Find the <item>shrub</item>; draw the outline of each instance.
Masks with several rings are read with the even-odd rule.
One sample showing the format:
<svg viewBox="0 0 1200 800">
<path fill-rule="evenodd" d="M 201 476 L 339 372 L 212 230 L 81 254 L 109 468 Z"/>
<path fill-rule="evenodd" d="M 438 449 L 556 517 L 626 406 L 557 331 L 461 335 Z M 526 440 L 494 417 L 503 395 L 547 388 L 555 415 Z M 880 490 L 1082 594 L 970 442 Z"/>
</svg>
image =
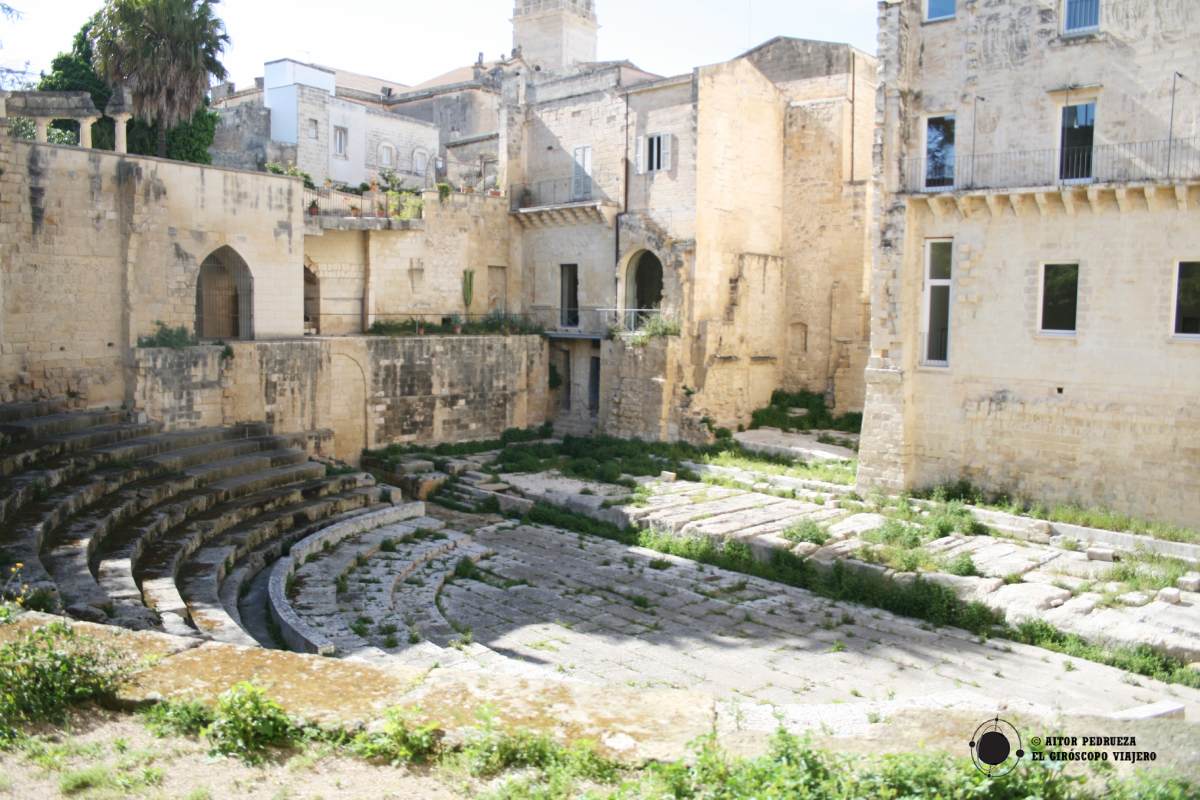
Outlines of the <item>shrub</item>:
<svg viewBox="0 0 1200 800">
<path fill-rule="evenodd" d="M 152 335 L 138 337 L 138 348 L 158 348 L 181 349 L 197 345 L 197 340 L 185 326 L 180 326 L 176 328 L 171 328 L 161 321 L 155 321 L 156 329 Z"/>
<path fill-rule="evenodd" d="M 142 711 L 144 722 L 153 734 L 160 737 L 171 735 L 196 736 L 201 734 L 214 720 L 213 710 L 199 701 L 173 702 L 164 700 Z"/>
<path fill-rule="evenodd" d="M 827 543 L 830 537 L 828 533 L 817 523 L 810 519 L 806 519 L 801 522 L 786 529 L 783 533 L 783 537 L 791 541 L 809 543 L 821 546 Z"/>
<path fill-rule="evenodd" d="M 278 703 L 268 697 L 262 688 L 248 682 L 240 682 L 219 696 L 213 722 L 205 728 L 204 732 L 209 741 L 214 753 L 238 757 L 249 763 L 260 763 L 270 747 L 290 745 L 297 733 L 297 728 Z"/>
<path fill-rule="evenodd" d="M 444 733 L 431 723 L 419 724 L 414 721 L 420 710 L 414 709 L 393 709 L 388 712 L 383 728 L 375 733 L 362 732 L 351 741 L 351 750 L 360 757 L 377 761 L 385 761 L 395 766 L 410 763 L 426 763 L 438 755 Z"/>
<path fill-rule="evenodd" d="M 960 576 L 976 576 L 979 574 L 975 564 L 970 554 L 966 553 L 961 553 L 949 562 L 946 566 L 946 571 L 953 575 Z"/>
<path fill-rule="evenodd" d="M 19 638 L 0 647 L 0 724 L 0 740 L 14 737 L 18 726 L 41 721 L 57 721 L 71 705 L 112 695 L 127 674 L 127 664 L 116 652 L 85 636 L 79 635 L 65 623 L 55 622 L 24 634 Z"/>
</svg>

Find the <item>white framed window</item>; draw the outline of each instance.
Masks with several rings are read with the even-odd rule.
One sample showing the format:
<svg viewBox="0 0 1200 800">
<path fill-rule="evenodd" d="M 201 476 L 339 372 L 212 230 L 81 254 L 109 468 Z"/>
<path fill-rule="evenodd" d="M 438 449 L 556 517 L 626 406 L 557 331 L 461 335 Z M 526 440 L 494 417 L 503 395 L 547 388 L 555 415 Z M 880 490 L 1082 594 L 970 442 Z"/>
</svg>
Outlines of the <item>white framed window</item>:
<svg viewBox="0 0 1200 800">
<path fill-rule="evenodd" d="M 948 366 L 953 270 L 953 239 L 931 239 L 926 242 L 925 251 L 923 319 L 921 362 L 926 365 L 937 366 Z"/>
<path fill-rule="evenodd" d="M 385 143 L 379 147 L 379 165 L 382 167 L 393 167 L 395 164 L 395 149 L 391 144 Z"/>
<path fill-rule="evenodd" d="M 319 125 L 318 120 L 309 118 L 307 121 L 307 125 L 308 137 L 315 140 L 319 138 Z"/>
<path fill-rule="evenodd" d="M 429 156 L 427 152 L 420 148 L 414 150 L 412 157 L 412 168 L 414 173 L 418 175 L 424 175 L 427 169 L 429 161 Z"/>
<path fill-rule="evenodd" d="M 588 200 L 592 198 L 592 149 L 590 145 L 574 147 L 573 156 L 573 163 L 571 197 L 572 201 Z"/>
<path fill-rule="evenodd" d="M 956 155 L 956 116 L 951 113 L 928 116 L 925 121 L 925 187 L 930 188 L 954 187 L 955 183 Z"/>
<path fill-rule="evenodd" d="M 956 0 L 925 0 L 926 13 L 925 17 L 926 21 L 934 21 L 954 18 L 956 15 Z"/>
<path fill-rule="evenodd" d="M 1177 336 L 1200 340 L 1200 261 L 1195 262 L 1179 262 L 1176 271 L 1173 333 Z"/>
<path fill-rule="evenodd" d="M 1100 0 L 1063 0 L 1063 31 L 1068 34 L 1077 33 L 1085 33 L 1098 30 L 1100 23 Z"/>
<path fill-rule="evenodd" d="M 644 173 L 666 171 L 670 171 L 672 167 L 671 159 L 672 155 L 671 150 L 672 137 L 668 134 L 651 134 L 642 138 L 640 147 L 638 149 L 638 173 Z"/>
<path fill-rule="evenodd" d="M 334 154 L 339 157 L 344 158 L 348 157 L 348 129 L 339 126 L 334 128 Z"/>
<path fill-rule="evenodd" d="M 1056 335 L 1074 335 L 1077 330 L 1078 298 L 1080 267 L 1079 263 L 1045 263 L 1041 265 L 1042 273 L 1040 287 L 1040 320 L 1039 329 L 1041 333 Z"/>
</svg>

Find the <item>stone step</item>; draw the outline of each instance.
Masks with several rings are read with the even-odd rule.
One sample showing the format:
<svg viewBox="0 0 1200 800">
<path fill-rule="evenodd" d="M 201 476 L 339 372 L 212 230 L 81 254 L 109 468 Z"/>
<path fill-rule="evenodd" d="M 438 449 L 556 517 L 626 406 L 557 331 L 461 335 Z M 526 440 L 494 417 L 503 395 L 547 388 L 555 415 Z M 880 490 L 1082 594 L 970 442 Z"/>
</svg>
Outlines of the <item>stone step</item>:
<svg viewBox="0 0 1200 800">
<path fill-rule="evenodd" d="M 210 463 L 195 465 L 183 470 L 184 474 L 195 478 L 204 483 L 214 483 L 219 484 L 227 480 L 233 480 L 274 468 L 303 463 L 309 459 L 305 451 L 293 449 L 260 450 Z"/>
<path fill-rule="evenodd" d="M 280 509 L 296 509 L 308 501 L 360 487 L 362 483 L 362 475 L 354 474 L 323 478 L 266 490 L 220 504 L 211 510 L 191 516 L 183 523 L 162 534 L 152 541 L 135 547 L 133 554 L 134 577 L 140 585 L 145 580 L 174 579 L 182 562 L 207 542 L 233 528 L 266 515 L 272 515 Z"/>
<path fill-rule="evenodd" d="M 61 413 L 67 408 L 67 402 L 65 398 L 54 398 L 50 399 L 13 403 L 0 404 L 0 423 L 8 423 L 38 417 Z"/>
<path fill-rule="evenodd" d="M 110 601 L 141 605 L 141 592 L 133 576 L 133 562 L 142 550 L 168 531 L 193 516 L 215 508 L 221 504 L 260 491 L 312 479 L 324 474 L 323 465 L 310 462 L 269 468 L 217 482 L 201 491 L 162 507 L 155 508 L 108 537 L 103 546 L 93 558 L 95 579 Z"/>
<path fill-rule="evenodd" d="M 288 534 L 290 538 L 298 525 L 302 530 L 317 529 L 328 524 L 328 519 L 350 510 L 363 507 L 377 500 L 378 493 L 363 492 L 346 476 L 328 479 L 327 494 L 294 502 L 270 512 L 252 517 L 224 531 L 211 532 L 202 554 L 194 552 L 198 542 L 185 542 L 154 568 L 135 576 L 141 586 L 144 603 L 164 617 L 173 614 L 190 626 L 199 627 L 192 618 L 191 607 L 184 589 L 184 583 L 194 584 L 193 576 L 202 572 L 214 579 L 209 594 L 214 599 L 219 598 L 219 582 L 224 577 L 226 568 L 247 550 Z M 183 568 L 185 557 L 193 554 L 205 560 L 192 560 Z M 219 558 L 215 564 L 207 559 Z M 219 599 L 214 608 L 220 608 Z"/>
<path fill-rule="evenodd" d="M 193 623 L 203 634 L 214 640 L 237 644 L 256 644 L 271 648 L 277 647 L 269 635 L 266 582 L 269 577 L 269 566 L 289 550 L 293 543 L 325 527 L 385 508 L 386 504 L 378 503 L 378 486 L 356 490 L 337 496 L 343 508 L 341 512 L 312 523 L 293 528 L 248 550 L 241 544 L 222 540 L 202 548 L 181 568 L 179 586 Z M 261 582 L 261 591 L 254 589 Z"/>
<path fill-rule="evenodd" d="M 157 432 L 162 427 L 157 423 L 122 423 L 89 427 L 53 436 L 29 438 L 9 447 L 0 455 L 0 476 L 9 476 L 67 454 L 78 453 L 113 443 L 139 438 Z"/>
<path fill-rule="evenodd" d="M 101 445 L 92 449 L 55 458 L 43 469 L 21 473 L 0 483 L 0 524 L 8 519 L 35 496 L 85 474 L 119 462 L 123 464 L 140 459 L 176 452 L 189 452 L 188 463 L 199 463 L 233 455 L 236 451 L 211 449 L 212 446 L 220 447 L 222 443 L 244 441 L 248 432 L 257 432 L 266 426 L 247 425 L 230 428 L 214 428 L 165 434 L 156 433 L 131 439 L 122 438 L 118 443 Z M 144 468 L 146 475 L 155 474 L 162 467 L 171 467 L 157 460 L 151 463 L 137 465 Z M 243 444 L 234 444 L 238 448 L 245 448 Z"/>
<path fill-rule="evenodd" d="M 260 484 L 262 488 L 315 478 L 324 472 L 322 465 L 305 463 L 263 470 L 252 475 L 253 481 L 238 484 L 227 478 L 204 487 L 198 477 L 188 476 L 154 479 L 126 489 L 105 500 L 72 522 L 43 557 L 66 606 L 110 607 L 115 597 L 96 581 L 101 557 L 110 551 L 131 549 L 143 536 L 153 536 L 194 514 L 208 509 L 231 498 L 250 493 Z M 262 465 L 251 460 L 245 460 L 246 469 Z M 134 590 L 125 597 L 141 597 Z"/>
<path fill-rule="evenodd" d="M 211 478 L 222 477 L 235 470 L 244 471 L 261 469 L 271 458 L 227 457 L 230 451 L 245 446 L 236 440 L 220 440 L 189 448 L 188 460 L 203 461 L 215 458 L 216 470 L 194 469 L 192 475 L 170 476 L 161 475 L 162 469 L 152 461 L 144 461 L 119 473 L 117 478 L 110 478 L 107 473 L 101 473 L 75 491 L 75 495 L 87 495 L 52 512 L 33 510 L 33 528 L 19 532 L 20 555 L 27 565 L 33 562 L 41 551 L 48 550 L 46 565 L 50 575 L 56 576 L 56 581 L 81 576 L 80 570 L 94 553 L 97 546 L 117 524 L 187 491 L 200 487 Z M 50 536 L 69 512 L 78 514 L 60 535 Z M 191 443 L 187 437 L 179 437 L 178 443 Z M 287 451 L 289 460 L 296 458 L 293 451 Z"/>
<path fill-rule="evenodd" d="M 16 441 L 43 439 L 101 426 L 114 426 L 126 421 L 128 414 L 122 410 L 100 410 L 96 411 L 70 412 L 37 416 L 0 423 L 0 431 Z"/>
</svg>

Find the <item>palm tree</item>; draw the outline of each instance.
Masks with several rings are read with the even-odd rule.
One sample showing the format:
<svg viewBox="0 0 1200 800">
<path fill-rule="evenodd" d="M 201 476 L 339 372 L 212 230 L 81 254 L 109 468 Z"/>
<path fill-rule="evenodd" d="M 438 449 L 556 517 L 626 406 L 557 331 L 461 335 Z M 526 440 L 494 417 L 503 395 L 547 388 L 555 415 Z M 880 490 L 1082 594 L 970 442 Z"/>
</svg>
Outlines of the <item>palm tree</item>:
<svg viewBox="0 0 1200 800">
<path fill-rule="evenodd" d="M 223 80 L 227 74 L 219 56 L 229 43 L 224 24 L 214 13 L 215 0 L 108 0 L 92 30 L 97 69 L 114 85 L 127 84 L 132 92 L 135 114 L 158 127 L 157 156 L 166 157 L 168 129 L 191 117 L 204 101 L 212 79 Z"/>
</svg>

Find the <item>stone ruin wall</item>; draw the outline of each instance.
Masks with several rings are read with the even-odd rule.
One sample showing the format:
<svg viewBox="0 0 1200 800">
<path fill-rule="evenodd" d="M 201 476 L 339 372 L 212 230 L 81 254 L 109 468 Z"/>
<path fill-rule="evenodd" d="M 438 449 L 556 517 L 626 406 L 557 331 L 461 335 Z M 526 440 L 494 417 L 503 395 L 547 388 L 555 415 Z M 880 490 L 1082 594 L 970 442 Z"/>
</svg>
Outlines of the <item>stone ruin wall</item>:
<svg viewBox="0 0 1200 800">
<path fill-rule="evenodd" d="M 234 342 L 226 349 L 212 346 L 179 349 L 137 349 L 134 354 L 136 377 L 134 406 L 173 429 L 226 425 L 242 421 L 266 420 L 280 433 L 326 429 L 334 432 L 336 456 L 355 464 L 363 448 L 393 444 L 453 442 L 497 438 L 504 429 L 535 427 L 546 421 L 548 385 L 548 348 L 541 336 L 430 336 L 401 338 L 381 337 L 314 338 L 280 342 Z"/>
</svg>

